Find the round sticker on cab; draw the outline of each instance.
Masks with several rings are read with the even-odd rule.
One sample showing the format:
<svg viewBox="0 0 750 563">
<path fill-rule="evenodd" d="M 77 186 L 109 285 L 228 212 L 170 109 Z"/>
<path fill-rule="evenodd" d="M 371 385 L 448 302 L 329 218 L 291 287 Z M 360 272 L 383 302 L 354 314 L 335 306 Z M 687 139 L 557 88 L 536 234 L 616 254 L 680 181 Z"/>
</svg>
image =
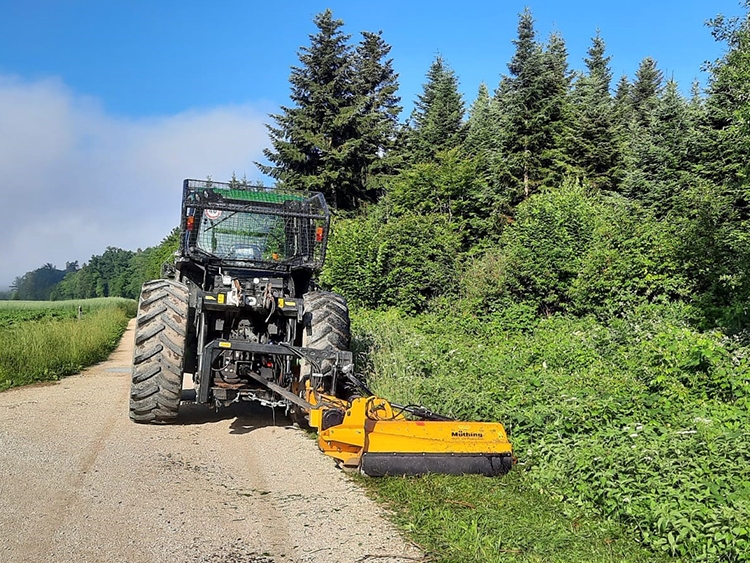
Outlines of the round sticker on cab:
<svg viewBox="0 0 750 563">
<path fill-rule="evenodd" d="M 205 215 L 208 219 L 213 220 L 220 218 L 222 214 L 221 210 L 210 209 L 206 209 L 205 211 Z"/>
</svg>

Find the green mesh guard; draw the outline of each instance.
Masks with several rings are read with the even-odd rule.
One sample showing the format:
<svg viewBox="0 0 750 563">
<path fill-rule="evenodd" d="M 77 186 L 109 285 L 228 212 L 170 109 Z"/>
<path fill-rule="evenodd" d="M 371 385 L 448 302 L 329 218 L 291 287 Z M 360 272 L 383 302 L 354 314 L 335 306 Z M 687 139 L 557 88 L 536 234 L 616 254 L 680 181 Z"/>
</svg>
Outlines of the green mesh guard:
<svg viewBox="0 0 750 563">
<path fill-rule="evenodd" d="M 182 226 L 181 253 L 198 261 L 265 270 L 288 270 L 296 268 L 319 269 L 323 263 L 329 223 L 329 211 L 321 194 L 278 189 L 237 182 L 224 183 L 211 181 L 186 180 L 184 184 Z"/>
</svg>

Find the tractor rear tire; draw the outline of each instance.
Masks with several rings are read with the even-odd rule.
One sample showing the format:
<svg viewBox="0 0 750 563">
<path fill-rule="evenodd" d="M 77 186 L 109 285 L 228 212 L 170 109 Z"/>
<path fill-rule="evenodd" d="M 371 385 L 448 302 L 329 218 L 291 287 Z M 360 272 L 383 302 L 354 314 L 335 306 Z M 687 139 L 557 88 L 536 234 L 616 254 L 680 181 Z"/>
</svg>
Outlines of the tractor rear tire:
<svg viewBox="0 0 750 563">
<path fill-rule="evenodd" d="M 184 284 L 171 280 L 160 279 L 147 282 L 142 287 L 137 314 L 130 400 L 130 417 L 134 422 L 164 424 L 174 422 L 177 416 L 181 398 L 183 372 L 185 361 L 185 350 L 188 332 L 189 304 L 189 290 Z"/>
<path fill-rule="evenodd" d="M 317 291 L 304 294 L 304 307 L 306 319 L 303 331 L 302 346 L 321 350 L 330 349 L 341 351 L 349 351 L 351 339 L 351 330 L 348 306 L 343 296 L 332 292 Z M 323 381 L 331 381 L 330 377 L 333 367 L 333 361 L 323 361 L 320 366 Z M 303 361 L 301 369 L 303 376 L 311 370 Z M 338 389 L 326 389 L 326 391 L 339 396 Z"/>
</svg>

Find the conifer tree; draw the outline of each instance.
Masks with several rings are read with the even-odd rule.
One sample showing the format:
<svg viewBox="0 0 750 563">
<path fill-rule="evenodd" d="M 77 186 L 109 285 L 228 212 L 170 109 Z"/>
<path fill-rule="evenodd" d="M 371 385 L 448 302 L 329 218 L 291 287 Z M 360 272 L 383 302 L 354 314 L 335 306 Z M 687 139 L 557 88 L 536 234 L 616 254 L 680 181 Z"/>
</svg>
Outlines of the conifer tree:
<svg viewBox="0 0 750 563">
<path fill-rule="evenodd" d="M 691 131 L 691 135 L 686 144 L 686 148 L 687 154 L 686 159 L 690 164 L 693 174 L 700 176 L 705 169 L 703 163 L 707 156 L 707 151 L 710 150 L 710 135 L 707 130 L 708 126 L 706 103 L 699 81 L 696 78 L 691 85 L 691 94 L 686 106 L 687 108 L 686 117 Z"/>
<path fill-rule="evenodd" d="M 569 149 L 572 159 L 581 170 L 584 175 L 594 186 L 609 190 L 615 189 L 619 182 L 621 173 L 621 157 L 620 138 L 617 133 L 615 105 L 609 92 L 612 76 L 609 64 L 611 57 L 605 55 L 605 44 L 598 31 L 588 51 L 588 56 L 584 61 L 588 72 L 577 80 L 573 93 L 574 111 L 572 143 Z"/>
<path fill-rule="evenodd" d="M 598 29 L 596 35 L 592 40 L 592 46 L 587 50 L 588 58 L 584 58 L 584 62 L 586 66 L 588 79 L 595 93 L 605 98 L 610 98 L 610 89 L 612 78 L 612 73 L 609 64 L 611 60 L 611 56 L 605 56 L 606 49 L 606 45 L 600 34 Z"/>
<path fill-rule="evenodd" d="M 643 199 L 648 189 L 644 174 L 638 167 L 652 141 L 654 113 L 664 87 L 663 82 L 663 75 L 652 58 L 648 57 L 641 61 L 632 85 L 624 77 L 620 80 L 615 97 L 615 110 L 621 142 L 624 167 L 624 177 L 620 190 L 631 198 Z"/>
<path fill-rule="evenodd" d="M 354 63 L 354 77 L 360 105 L 357 109 L 360 116 L 358 124 L 361 146 L 358 152 L 360 160 L 356 167 L 363 173 L 362 183 L 366 191 L 366 199 L 372 200 L 376 197 L 375 186 L 371 185 L 374 176 L 391 172 L 390 154 L 396 139 L 398 124 L 398 117 L 402 109 L 399 103 L 397 75 L 393 68 L 392 59 L 387 58 L 392 48 L 382 38 L 381 33 L 362 32 L 362 39 L 356 48 Z"/>
<path fill-rule="evenodd" d="M 631 94 L 631 85 L 626 75 L 622 75 L 618 81 L 615 89 L 615 93 L 613 98 L 615 115 L 619 126 L 624 126 L 628 123 L 632 113 Z"/>
<path fill-rule="evenodd" d="M 658 69 L 655 61 L 652 58 L 648 57 L 642 60 L 636 73 L 635 80 L 630 90 L 630 101 L 636 125 L 643 126 L 647 126 L 651 114 L 657 103 L 659 95 L 663 89 L 664 78 L 662 72 Z"/>
<path fill-rule="evenodd" d="M 299 53 L 300 67 L 293 67 L 290 77 L 292 107 L 282 107 L 280 113 L 271 115 L 276 125 L 267 125 L 273 149 L 265 149 L 264 154 L 271 164 L 258 164 L 260 169 L 286 187 L 323 192 L 330 203 L 339 209 L 353 209 L 360 201 L 376 197 L 369 187 L 369 176 L 394 137 L 398 111 L 397 78 L 387 57 L 390 48 L 378 34 L 364 33 L 362 41 L 355 50 L 348 43 L 350 36 L 342 33 L 343 21 L 334 18 L 330 9 L 314 17 L 318 32 L 310 37 L 310 45 L 301 48 Z"/>
<path fill-rule="evenodd" d="M 697 134 L 690 117 L 689 103 L 680 94 L 677 83 L 670 80 L 657 100 L 651 112 L 647 117 L 647 124 L 636 129 L 631 148 L 631 161 L 622 191 L 628 196 L 639 200 L 659 217 L 665 217 L 675 204 L 675 199 L 681 191 L 689 186 L 694 178 L 691 173 L 690 146 Z"/>
<path fill-rule="evenodd" d="M 710 75 L 706 108 L 709 127 L 708 131 L 710 144 L 704 164 L 711 179 L 717 183 L 735 187 L 744 186 L 746 205 L 750 209 L 750 162 L 747 157 L 750 152 L 750 2 L 746 1 L 744 6 L 749 10 L 743 17 L 729 19 L 719 16 L 708 22 L 715 39 L 726 44 L 727 51 L 723 57 L 708 65 Z"/>
<path fill-rule="evenodd" d="M 513 43 L 517 49 L 508 65 L 509 75 L 503 77 L 495 95 L 496 100 L 502 115 L 501 127 L 502 151 L 508 167 L 508 182 L 512 187 L 511 198 L 527 197 L 542 185 L 554 186 L 568 168 L 567 158 L 563 150 L 568 118 L 568 91 L 571 79 L 567 66 L 567 53 L 564 42 L 558 34 L 552 34 L 546 51 L 537 40 L 532 16 L 528 8 L 519 16 L 518 35 Z"/>
<path fill-rule="evenodd" d="M 567 48 L 562 35 L 557 32 L 551 33 L 544 51 L 546 104 L 543 105 L 544 114 L 547 118 L 549 128 L 548 145 L 542 154 L 545 166 L 541 180 L 541 185 L 558 187 L 565 176 L 573 171 L 567 150 L 572 132 L 571 126 L 572 108 L 570 96 L 570 92 L 573 75 L 569 70 Z"/>
<path fill-rule="evenodd" d="M 479 87 L 477 97 L 471 107 L 466 125 L 466 138 L 463 146 L 466 153 L 472 156 L 482 154 L 492 154 L 498 149 L 498 109 L 495 101 L 490 95 L 486 84 L 482 82 Z"/>
<path fill-rule="evenodd" d="M 423 86 L 423 92 L 419 95 L 411 118 L 412 126 L 409 137 L 409 155 L 413 162 L 425 162 L 434 161 L 437 153 L 459 147 L 463 141 L 465 134 L 463 118 L 465 111 L 462 97 L 458 90 L 458 80 L 454 71 L 446 65 L 442 57 L 438 56 L 428 70 L 427 81 Z"/>
<path fill-rule="evenodd" d="M 746 330 L 750 323 L 747 305 L 750 295 L 750 245 L 747 234 L 750 230 L 750 108 L 750 1 L 746 0 L 742 2 L 747 12 L 742 16 L 728 19 L 720 15 L 708 22 L 714 39 L 725 44 L 726 50 L 721 58 L 707 65 L 710 75 L 704 109 L 705 126 L 702 130 L 702 157 L 699 164 L 702 173 L 711 183 L 710 201 L 695 213 L 701 228 L 695 232 L 706 240 L 710 236 L 710 260 L 704 269 L 703 286 L 710 289 L 710 295 L 714 305 L 732 305 L 734 330 Z"/>
</svg>

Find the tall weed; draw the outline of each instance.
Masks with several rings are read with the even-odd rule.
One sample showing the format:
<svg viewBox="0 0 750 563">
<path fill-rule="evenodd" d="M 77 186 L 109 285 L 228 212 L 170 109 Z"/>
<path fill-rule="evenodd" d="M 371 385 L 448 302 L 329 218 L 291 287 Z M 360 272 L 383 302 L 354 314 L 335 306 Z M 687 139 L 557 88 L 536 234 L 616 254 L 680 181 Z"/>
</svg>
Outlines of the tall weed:
<svg viewBox="0 0 750 563">
<path fill-rule="evenodd" d="M 466 322 L 465 312 L 445 310 L 412 318 L 393 311 L 355 313 L 356 339 L 370 344 L 366 362 L 361 363 L 376 391 L 396 401 L 421 403 L 437 411 L 460 418 L 498 420 L 507 426 L 528 483 L 548 497 L 619 520 L 639 531 L 640 539 L 656 552 L 703 561 L 750 561 L 750 438 L 744 430 L 749 426 L 750 369 L 746 349 L 718 332 L 697 332 L 689 327 L 689 309 L 679 305 L 664 307 L 647 305 L 607 324 L 592 318 L 552 316 L 534 325 L 505 330 L 491 322 Z"/>
</svg>

